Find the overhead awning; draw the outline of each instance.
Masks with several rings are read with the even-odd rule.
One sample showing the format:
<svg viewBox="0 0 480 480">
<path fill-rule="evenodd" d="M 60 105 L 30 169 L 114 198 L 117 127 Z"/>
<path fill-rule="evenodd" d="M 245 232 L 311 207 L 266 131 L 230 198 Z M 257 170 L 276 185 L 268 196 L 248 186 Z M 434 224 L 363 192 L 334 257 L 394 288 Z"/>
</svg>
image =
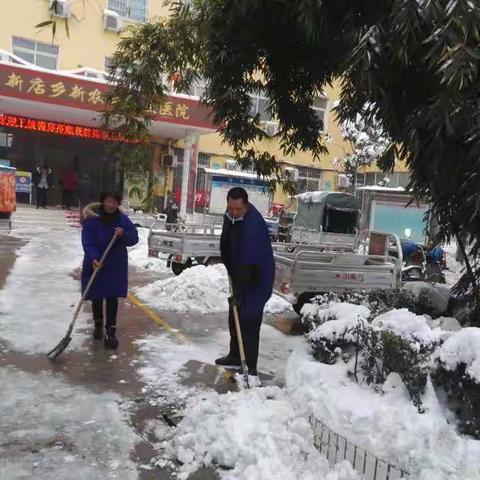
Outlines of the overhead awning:
<svg viewBox="0 0 480 480">
<path fill-rule="evenodd" d="M 112 88 L 104 78 L 89 78 L 79 72 L 47 70 L 30 64 L 27 65 L 12 61 L 13 56 L 9 55 L 10 61 L 0 61 L 0 114 L 23 117 L 40 120 L 67 123 L 77 126 L 101 128 L 103 122 L 101 113 L 105 107 L 103 96 Z M 174 94 L 168 96 L 166 102 L 159 111 L 152 113 L 152 121 L 149 127 L 150 133 L 153 137 L 158 136 L 175 139 L 184 138 L 187 131 L 194 131 L 198 134 L 212 133 L 216 129 L 211 120 L 211 110 L 197 99 L 186 95 Z"/>
</svg>

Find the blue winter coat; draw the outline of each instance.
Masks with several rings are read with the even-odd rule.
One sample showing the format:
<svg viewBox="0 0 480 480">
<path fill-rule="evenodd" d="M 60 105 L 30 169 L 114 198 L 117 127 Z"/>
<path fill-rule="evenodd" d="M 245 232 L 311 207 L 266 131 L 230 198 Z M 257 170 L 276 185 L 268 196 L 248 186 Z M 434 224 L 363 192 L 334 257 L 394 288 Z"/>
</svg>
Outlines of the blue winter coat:
<svg viewBox="0 0 480 480">
<path fill-rule="evenodd" d="M 239 312 L 240 317 L 246 319 L 254 319 L 262 316 L 265 304 L 272 295 L 275 266 L 271 242 L 267 225 L 263 217 L 253 205 L 249 204 L 247 213 L 243 219 L 232 224 L 231 220 L 226 215 L 222 232 L 221 245 L 222 260 L 226 267 L 240 301 Z"/>
<path fill-rule="evenodd" d="M 126 297 L 128 289 L 128 259 L 127 246 L 132 246 L 138 243 L 138 231 L 127 216 L 120 212 L 110 216 L 103 214 L 99 204 L 93 204 L 86 207 L 84 211 L 85 221 L 82 232 L 82 243 L 85 255 L 83 260 L 82 279 L 82 292 L 83 292 L 93 272 L 92 260 L 99 260 L 113 236 L 116 227 L 121 227 L 124 231 L 123 236 L 117 239 L 107 256 L 101 269 L 97 275 L 87 296 L 89 300 L 120 297 Z"/>
</svg>

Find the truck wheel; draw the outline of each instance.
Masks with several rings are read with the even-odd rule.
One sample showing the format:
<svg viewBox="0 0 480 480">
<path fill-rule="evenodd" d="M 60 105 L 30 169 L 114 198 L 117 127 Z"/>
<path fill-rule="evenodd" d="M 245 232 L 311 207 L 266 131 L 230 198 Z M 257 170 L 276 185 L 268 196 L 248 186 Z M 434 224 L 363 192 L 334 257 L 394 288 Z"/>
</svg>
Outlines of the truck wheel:
<svg viewBox="0 0 480 480">
<path fill-rule="evenodd" d="M 300 294 L 297 300 L 296 304 L 292 305 L 295 312 L 299 315 L 301 315 L 301 311 L 303 307 L 306 303 L 310 303 L 311 299 L 315 297 L 318 294 L 311 292 L 305 292 L 301 294 Z"/>
<path fill-rule="evenodd" d="M 171 268 L 173 272 L 176 276 L 180 275 L 183 271 L 192 266 L 192 262 L 189 258 L 185 263 L 173 262 L 172 260 L 171 264 Z"/>
</svg>

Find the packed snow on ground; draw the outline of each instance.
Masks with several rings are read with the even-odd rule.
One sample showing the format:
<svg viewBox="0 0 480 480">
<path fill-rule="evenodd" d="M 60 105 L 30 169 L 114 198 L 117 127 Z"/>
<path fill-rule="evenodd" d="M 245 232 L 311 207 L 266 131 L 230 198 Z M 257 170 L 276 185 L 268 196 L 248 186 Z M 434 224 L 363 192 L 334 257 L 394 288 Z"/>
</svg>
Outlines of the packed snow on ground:
<svg viewBox="0 0 480 480">
<path fill-rule="evenodd" d="M 145 302 L 156 309 L 203 314 L 228 312 L 228 303 L 229 289 L 227 273 L 223 264 L 209 266 L 199 265 L 184 270 L 180 275 L 156 281 L 137 289 L 136 294 Z M 292 311 L 291 305 L 280 297 L 273 295 L 266 305 L 265 312 L 271 314 Z"/>
<path fill-rule="evenodd" d="M 36 231 L 34 235 L 28 235 L 28 242 L 16 252 L 18 256 L 3 288 L 0 292 L 0 338 L 7 342 L 14 349 L 30 353 L 47 353 L 65 334 L 72 317 L 76 304 L 80 299 L 79 282 L 72 277 L 72 272 L 81 265 L 83 254 L 80 241 L 80 236 L 77 230 L 58 230 Z M 76 329 L 69 349 L 78 348 L 82 345 L 85 335 Z M 81 311 L 78 321 L 79 325 L 84 324 L 87 315 Z"/>
<path fill-rule="evenodd" d="M 143 339 L 134 341 L 140 351 L 139 361 L 135 365 L 138 372 L 151 391 L 157 394 L 158 403 L 168 403 L 180 406 L 192 395 L 196 388 L 182 383 L 185 379 L 180 371 L 188 361 L 193 360 L 207 364 L 213 365 L 218 353 L 213 349 L 200 345 L 188 343 L 180 343 L 165 334 L 149 335 Z M 185 370 L 184 375 L 189 374 Z"/>
<path fill-rule="evenodd" d="M 9 367 L 0 369 L 0 402 L 2 409 L 0 420 L 0 479 L 25 480 L 33 478 L 37 480 L 68 479 L 75 480 L 133 480 L 138 478 L 135 466 L 130 459 L 130 453 L 139 439 L 128 424 L 126 415 L 119 406 L 119 397 L 114 393 L 95 394 L 83 387 L 70 385 L 50 373 L 30 374 Z"/>
<path fill-rule="evenodd" d="M 289 402 L 287 392 L 276 387 L 269 387 L 261 389 L 243 390 L 239 392 L 222 395 L 212 393 L 202 398 L 191 401 L 170 445 L 171 454 L 183 464 L 179 475 L 179 479 L 187 479 L 190 474 L 205 465 L 217 465 L 231 469 L 218 472 L 223 480 L 237 479 L 244 480 L 312 480 L 320 478 L 327 480 L 343 480 L 359 478 L 347 462 L 337 465 L 332 471 L 327 461 L 314 447 L 312 429 L 307 419 L 299 414 Z"/>
<path fill-rule="evenodd" d="M 454 424 L 449 424 L 432 386 L 429 381 L 423 401 L 425 413 L 420 414 L 409 398 L 408 393 L 397 374 L 391 374 L 384 386 L 384 393 L 380 394 L 353 382 L 348 375 L 348 366 L 341 361 L 334 365 L 327 365 L 314 361 L 309 346 L 303 345 L 289 359 L 286 372 L 286 383 L 294 410 L 305 416 L 312 415 L 355 444 L 363 447 L 375 455 L 412 472 L 410 478 L 417 480 L 471 480 L 480 478 L 480 442 L 460 435 L 456 432 Z"/>
<path fill-rule="evenodd" d="M 440 348 L 440 359 L 448 369 L 453 370 L 462 364 L 466 364 L 466 374 L 476 381 L 480 383 L 480 328 L 469 327 L 461 330 L 451 335 Z"/>
<path fill-rule="evenodd" d="M 149 229 L 145 228 L 138 228 L 139 242 L 134 246 L 128 249 L 129 253 L 129 262 L 133 267 L 158 273 L 170 273 L 170 269 L 167 268 L 166 263 L 166 257 L 162 257 L 156 258 L 148 256 L 148 241 Z"/>
</svg>

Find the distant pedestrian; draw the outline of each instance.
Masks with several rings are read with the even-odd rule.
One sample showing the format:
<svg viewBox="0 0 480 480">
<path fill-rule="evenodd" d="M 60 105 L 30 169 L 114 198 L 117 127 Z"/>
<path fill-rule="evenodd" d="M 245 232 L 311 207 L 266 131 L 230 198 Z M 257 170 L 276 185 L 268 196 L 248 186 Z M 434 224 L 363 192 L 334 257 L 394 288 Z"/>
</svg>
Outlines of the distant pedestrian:
<svg viewBox="0 0 480 480">
<path fill-rule="evenodd" d="M 267 225 L 263 217 L 258 211 L 248 200 L 248 194 L 244 189 L 236 187 L 229 190 L 227 197 L 227 205 L 221 237 L 221 258 L 231 279 L 233 292 L 230 301 L 229 321 L 230 337 L 230 349 L 228 355 L 216 360 L 216 364 L 233 367 L 240 366 L 240 356 L 238 342 L 234 322 L 232 304 L 237 305 L 247 364 L 250 374 L 256 375 L 259 346 L 259 338 L 265 304 L 272 294 L 275 267 L 273 253 Z"/>
<path fill-rule="evenodd" d="M 94 331 L 93 335 L 95 339 L 104 339 L 105 347 L 114 349 L 118 348 L 118 340 L 116 336 L 116 330 L 118 307 L 118 297 L 127 297 L 128 283 L 128 258 L 127 247 L 135 245 L 138 241 L 138 233 L 136 228 L 125 214 L 120 211 L 121 197 L 118 193 L 108 192 L 101 195 L 100 202 L 87 205 L 84 210 L 85 221 L 82 232 L 82 242 L 85 255 L 83 263 L 82 278 L 82 292 L 83 292 L 94 270 L 101 268 L 86 298 L 92 301 L 92 307 L 94 322 Z M 99 260 L 113 236 L 116 235 L 117 239 L 102 265 Z M 104 319 L 103 310 L 104 300 L 106 304 L 106 325 L 104 337 Z"/>
<path fill-rule="evenodd" d="M 174 226 L 178 221 L 178 206 L 174 199 L 172 197 L 170 192 L 168 192 L 167 195 L 167 202 L 166 213 L 167 217 L 166 218 L 167 230 L 171 230 L 173 224 Z"/>
<path fill-rule="evenodd" d="M 37 209 L 42 208 L 46 209 L 47 201 L 47 195 L 48 191 L 53 185 L 53 178 L 52 171 L 46 164 L 42 167 L 38 167 L 33 173 L 33 183 L 36 190 L 36 199 Z"/>
<path fill-rule="evenodd" d="M 62 208 L 69 210 L 74 205 L 78 206 L 77 192 L 79 187 L 79 177 L 77 172 L 74 167 L 70 167 L 63 173 L 60 179 L 60 184 L 62 188 Z"/>
</svg>

